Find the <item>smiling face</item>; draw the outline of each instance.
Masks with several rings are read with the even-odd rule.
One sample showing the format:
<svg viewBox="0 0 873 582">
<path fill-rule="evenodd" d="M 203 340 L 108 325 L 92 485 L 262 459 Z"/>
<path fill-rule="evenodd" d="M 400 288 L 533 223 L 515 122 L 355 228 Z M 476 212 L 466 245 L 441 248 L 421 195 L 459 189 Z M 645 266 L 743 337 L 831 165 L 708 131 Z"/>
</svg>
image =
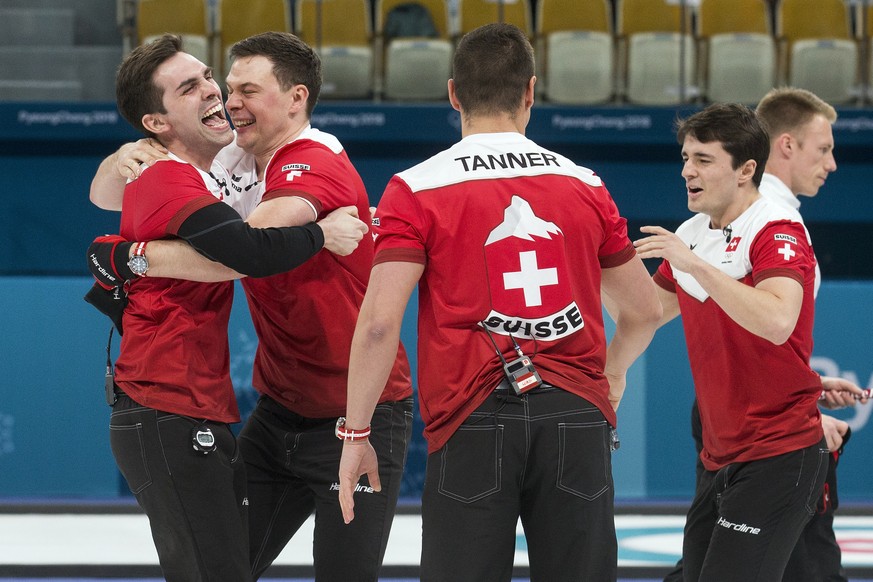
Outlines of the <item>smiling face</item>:
<svg viewBox="0 0 873 582">
<path fill-rule="evenodd" d="M 682 175 L 686 182 L 689 210 L 710 216 L 712 228 L 721 228 L 727 225 L 743 211 L 749 201 L 744 192 L 756 193 L 754 187 L 749 188 L 756 164 L 753 160 L 745 161 L 735 170 L 732 157 L 718 141 L 703 143 L 690 134 L 683 140 L 682 157 L 684 162 Z"/>
<path fill-rule="evenodd" d="M 155 71 L 153 79 L 156 86 L 162 89 L 162 101 L 166 112 L 146 115 L 143 120 L 169 149 L 184 159 L 207 170 L 214 156 L 225 146 L 233 141 L 233 133 L 223 111 L 220 89 L 212 76 L 212 70 L 194 57 L 180 51 L 162 63 Z"/>
<path fill-rule="evenodd" d="M 226 105 L 228 113 L 237 131 L 237 145 L 260 160 L 267 159 L 280 147 L 294 138 L 309 122 L 305 111 L 305 104 L 308 92 L 305 86 L 297 84 L 284 91 L 273 72 L 273 64 L 267 57 L 261 56 L 235 58 L 227 79 L 228 99 Z"/>
<path fill-rule="evenodd" d="M 791 163 L 791 189 L 796 195 L 815 196 L 824 184 L 829 174 L 838 168 L 833 154 L 834 142 L 831 123 L 822 115 L 815 115 L 810 122 L 803 126 L 795 137 Z"/>
</svg>

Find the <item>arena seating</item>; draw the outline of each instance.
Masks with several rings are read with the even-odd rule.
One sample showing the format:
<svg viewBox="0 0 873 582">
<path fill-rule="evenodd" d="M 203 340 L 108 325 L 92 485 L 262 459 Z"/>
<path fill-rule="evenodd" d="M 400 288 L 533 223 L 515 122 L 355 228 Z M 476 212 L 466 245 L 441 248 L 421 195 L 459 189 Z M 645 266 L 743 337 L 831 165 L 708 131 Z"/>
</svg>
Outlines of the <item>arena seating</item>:
<svg viewBox="0 0 873 582">
<path fill-rule="evenodd" d="M 519 26 L 531 37 L 537 58 L 537 98 L 560 105 L 626 104 L 648 106 L 735 101 L 753 104 L 772 86 L 787 84 L 808 88 L 836 105 L 867 104 L 873 101 L 873 47 L 873 6 L 858 0 L 78 0 L 74 8 L 66 0 L 43 0 L 32 9 L 26 0 L 8 0 L 0 11 L 0 100 L 71 101 L 113 100 L 114 71 L 124 51 L 167 31 L 183 35 L 187 50 L 216 69 L 219 76 L 227 73 L 227 49 L 234 41 L 265 30 L 292 30 L 316 48 L 324 62 L 324 99 L 411 101 L 440 101 L 446 98 L 446 80 L 451 76 L 451 58 L 459 37 L 487 22 L 505 21 Z M 80 46 L 82 7 L 87 3 L 87 18 L 96 20 L 98 11 L 89 8 L 102 3 L 116 5 L 118 15 L 104 14 L 101 26 L 122 39 L 121 46 Z"/>
<path fill-rule="evenodd" d="M 783 48 L 783 69 L 786 73 L 785 80 L 792 85 L 809 89 L 830 103 L 839 104 L 849 103 L 857 98 L 858 58 L 858 41 L 854 33 L 852 13 L 844 0 L 780 0 L 777 9 L 777 32 Z"/>
<path fill-rule="evenodd" d="M 536 21 L 538 62 L 543 78 L 544 94 L 549 101 L 565 104 L 581 104 L 604 103 L 611 100 L 615 92 L 615 46 L 610 3 L 606 0 L 539 0 Z"/>
<path fill-rule="evenodd" d="M 757 103 L 775 83 L 777 70 L 776 48 L 768 5 L 764 0 L 701 0 L 696 21 L 696 33 L 699 40 L 700 61 L 699 74 L 703 81 L 704 95 L 707 100 L 717 102 L 738 102 L 752 104 Z"/>
<path fill-rule="evenodd" d="M 382 81 L 381 93 L 384 98 L 394 100 L 444 100 L 447 96 L 447 81 L 451 75 L 451 61 L 453 46 L 448 18 L 448 6 L 446 0 L 418 0 L 414 3 L 404 0 L 377 0 L 376 21 L 377 36 L 380 46 L 378 51 L 380 75 L 376 76 Z"/>
<path fill-rule="evenodd" d="M 322 60 L 323 83 L 321 98 L 367 98 L 373 94 L 373 63 L 372 28 L 370 22 L 370 6 L 368 0 L 297 0 L 297 9 L 295 15 L 295 32 L 318 52 Z"/>
<path fill-rule="evenodd" d="M 691 21 L 692 11 L 690 7 L 670 0 L 618 0 L 617 30 L 622 57 L 623 72 L 620 76 L 624 89 L 624 94 L 629 102 L 644 105 L 667 105 L 690 101 L 697 93 L 694 83 L 695 61 L 695 46 L 692 35 Z"/>
</svg>

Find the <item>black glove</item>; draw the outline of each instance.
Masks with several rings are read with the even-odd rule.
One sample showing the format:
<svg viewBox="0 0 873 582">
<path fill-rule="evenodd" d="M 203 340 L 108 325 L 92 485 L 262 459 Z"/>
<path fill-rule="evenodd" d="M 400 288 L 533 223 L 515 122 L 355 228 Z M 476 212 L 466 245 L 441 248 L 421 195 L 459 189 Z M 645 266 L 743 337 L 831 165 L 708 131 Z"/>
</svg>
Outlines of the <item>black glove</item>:
<svg viewBox="0 0 873 582">
<path fill-rule="evenodd" d="M 108 290 L 122 286 L 126 281 L 138 278 L 128 266 L 130 246 L 134 244 L 117 235 L 104 235 L 96 238 L 88 248 L 87 255 L 89 270 L 103 289 Z"/>
<path fill-rule="evenodd" d="M 110 318 L 118 331 L 119 335 L 123 334 L 122 319 L 123 313 L 128 301 L 127 297 L 121 286 L 107 289 L 99 282 L 96 282 L 84 297 L 85 301 L 91 304 L 101 312 Z"/>
</svg>

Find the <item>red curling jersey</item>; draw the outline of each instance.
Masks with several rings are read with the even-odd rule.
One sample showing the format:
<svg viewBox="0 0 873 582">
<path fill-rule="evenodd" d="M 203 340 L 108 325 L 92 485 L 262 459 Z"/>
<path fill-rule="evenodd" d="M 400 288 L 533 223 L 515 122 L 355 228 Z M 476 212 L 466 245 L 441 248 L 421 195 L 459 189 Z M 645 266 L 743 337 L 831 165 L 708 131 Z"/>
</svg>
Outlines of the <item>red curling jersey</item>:
<svg viewBox="0 0 873 582">
<path fill-rule="evenodd" d="M 227 328 L 233 293 L 233 282 L 205 283 L 145 276 L 130 283 L 129 302 L 123 317 L 124 329 L 115 380 L 118 386 L 137 403 L 166 412 L 227 423 L 239 422 L 240 418 L 229 373 L 229 355 Z M 218 183 L 227 178 L 224 168 L 215 162 L 212 167 L 212 176 L 175 157 L 171 160 L 161 161 L 146 169 L 138 179 L 127 184 L 124 194 L 120 234 L 128 240 L 145 241 L 175 237 L 181 224 L 196 211 L 210 204 L 219 203 L 224 191 Z"/>
<path fill-rule="evenodd" d="M 654 281 L 666 290 L 677 293 L 703 429 L 703 448 L 701 458 L 706 469 L 712 471 L 731 463 L 767 458 L 813 445 L 823 437 L 817 401 L 822 389 L 820 377 L 808 366 L 813 344 L 812 340 L 816 262 L 809 235 L 796 211 L 783 205 L 761 198 L 731 224 L 731 236 L 729 242 L 721 229 L 711 229 L 708 215 L 699 214 L 682 224 L 675 233 L 699 256 L 731 277 L 751 287 L 770 277 L 789 277 L 804 286 L 803 302 L 795 330 L 784 344 L 776 345 L 745 330 L 732 320 L 689 274 L 672 268 L 667 260 L 661 263 Z"/>
<path fill-rule="evenodd" d="M 253 372 L 253 386 L 295 413 L 312 418 L 341 416 L 346 412 L 348 367 L 352 336 L 368 281 L 373 258 L 373 239 L 365 235 L 355 252 L 343 258 L 324 249 L 302 265 L 289 272 L 265 278 L 243 278 L 253 322 L 259 339 Z M 308 127 L 299 137 L 279 149 L 273 156 L 265 169 L 265 189 L 263 201 L 288 195 L 302 197 L 314 207 L 319 218 L 342 206 L 356 206 L 360 217 L 369 217 L 369 201 L 362 181 L 338 140 L 333 136 Z M 393 401 L 408 397 L 412 394 L 409 366 L 404 350 L 400 345 L 393 369 L 379 401 Z"/>
<path fill-rule="evenodd" d="M 505 375 L 494 344 L 508 361 L 517 358 L 510 334 L 533 362 L 544 381 L 581 396 L 596 405 L 613 426 L 617 419 L 608 399 L 609 386 L 603 374 L 606 350 L 600 295 L 601 269 L 622 265 L 635 255 L 625 225 L 608 191 L 594 173 L 553 152 L 544 149 L 517 132 L 470 135 L 446 151 L 390 179 L 375 216 L 376 262 L 402 261 L 426 264 L 419 286 L 419 398 L 430 453 L 440 449 L 469 414 L 482 403 Z"/>
</svg>

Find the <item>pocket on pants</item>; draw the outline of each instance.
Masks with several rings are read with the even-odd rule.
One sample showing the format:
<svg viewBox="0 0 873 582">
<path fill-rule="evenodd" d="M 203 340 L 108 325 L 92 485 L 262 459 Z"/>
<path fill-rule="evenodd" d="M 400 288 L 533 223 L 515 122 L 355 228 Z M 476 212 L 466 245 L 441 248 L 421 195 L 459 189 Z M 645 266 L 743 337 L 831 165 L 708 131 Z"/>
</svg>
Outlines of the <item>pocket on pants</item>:
<svg viewBox="0 0 873 582">
<path fill-rule="evenodd" d="M 503 426 L 488 425 L 490 426 L 461 426 L 439 453 L 440 469 L 439 492 L 461 502 L 474 502 L 500 490 L 501 460 L 503 437 Z"/>
<path fill-rule="evenodd" d="M 594 423 L 559 423 L 558 428 L 558 464 L 557 487 L 562 490 L 587 500 L 593 500 L 610 489 L 611 461 L 607 444 L 607 423 L 602 421 Z"/>
<path fill-rule="evenodd" d="M 140 423 L 128 425 L 110 425 L 110 440 L 111 448 L 117 464 L 132 493 L 137 494 L 150 485 L 152 481 L 146 458 L 142 427 Z"/>
</svg>

